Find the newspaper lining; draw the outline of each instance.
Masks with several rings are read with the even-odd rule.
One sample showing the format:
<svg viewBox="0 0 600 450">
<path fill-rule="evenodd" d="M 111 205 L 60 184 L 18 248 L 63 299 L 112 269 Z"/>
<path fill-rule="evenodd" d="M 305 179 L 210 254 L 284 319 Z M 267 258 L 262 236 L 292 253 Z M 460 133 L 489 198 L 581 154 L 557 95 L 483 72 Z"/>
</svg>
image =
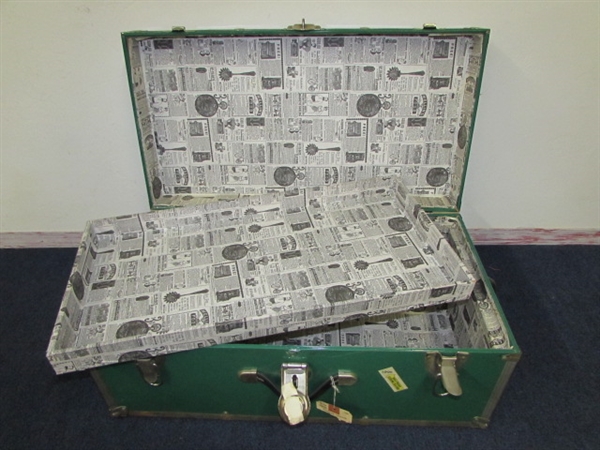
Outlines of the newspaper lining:
<svg viewBox="0 0 600 450">
<path fill-rule="evenodd" d="M 509 339 L 505 324 L 495 304 L 494 299 L 483 281 L 483 276 L 463 230 L 455 218 L 444 216 L 439 216 L 432 219 L 434 223 L 446 238 L 449 243 L 477 280 L 469 301 L 461 302 L 448 306 L 450 313 L 450 318 L 458 340 L 459 346 L 463 348 L 510 348 L 512 344 Z"/>
<path fill-rule="evenodd" d="M 387 348 L 458 348 L 458 342 L 451 325 L 449 313 L 444 307 L 436 310 L 403 313 L 380 317 L 375 317 L 353 323 L 334 324 L 323 327 L 291 333 L 281 336 L 272 336 L 258 340 L 258 342 L 273 345 L 295 345 L 317 347 L 339 346 L 345 347 Z"/>
<path fill-rule="evenodd" d="M 269 335 L 462 300 L 471 294 L 475 281 L 447 241 L 396 177 L 385 177 L 285 193 L 279 191 L 227 201 L 92 221 L 87 226 L 60 310 L 47 356 L 58 374 L 129 360 Z"/>
<path fill-rule="evenodd" d="M 457 220 L 446 216 L 436 216 L 432 220 L 477 279 L 473 292 L 468 300 L 427 308 L 423 310 L 354 320 L 350 323 L 334 324 L 277 336 L 270 336 L 248 342 L 275 345 L 296 345 L 314 347 L 345 346 L 372 348 L 419 348 L 423 349 L 442 348 L 490 348 L 497 349 L 510 348 L 511 344 L 503 322 L 490 293 L 485 285 L 465 235 Z"/>
<path fill-rule="evenodd" d="M 127 40 L 128 60 L 131 70 L 131 87 L 135 104 L 147 179 L 154 207 L 196 204 L 207 199 L 261 193 L 273 188 L 285 190 L 328 185 L 388 174 L 398 175 L 424 207 L 454 207 L 460 193 L 475 105 L 475 94 L 481 68 L 483 37 L 479 33 L 460 35 L 239 36 L 131 37 Z"/>
</svg>

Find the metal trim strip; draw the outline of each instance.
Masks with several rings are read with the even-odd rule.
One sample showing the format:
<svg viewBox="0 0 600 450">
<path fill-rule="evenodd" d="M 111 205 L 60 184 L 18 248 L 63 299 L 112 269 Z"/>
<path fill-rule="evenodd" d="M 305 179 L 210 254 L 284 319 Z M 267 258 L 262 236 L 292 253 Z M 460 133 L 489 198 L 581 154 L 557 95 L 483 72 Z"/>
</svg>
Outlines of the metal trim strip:
<svg viewBox="0 0 600 450">
<path fill-rule="evenodd" d="M 493 412 L 498 404 L 512 374 L 520 358 L 520 353 L 516 359 L 508 359 L 499 377 L 487 403 L 482 413 L 481 417 L 489 421 Z"/>
<path fill-rule="evenodd" d="M 281 421 L 281 418 L 277 416 L 258 416 L 229 414 L 225 413 L 221 414 L 196 413 L 192 412 L 151 411 L 128 411 L 128 416 L 149 417 L 188 418 L 216 420 L 249 420 L 272 421 Z M 352 424 L 363 425 L 418 426 L 429 426 L 464 427 L 482 429 L 471 421 L 455 421 L 401 420 L 360 418 L 352 420 Z M 333 418 L 315 417 L 309 417 L 306 423 L 343 423 Z"/>
</svg>

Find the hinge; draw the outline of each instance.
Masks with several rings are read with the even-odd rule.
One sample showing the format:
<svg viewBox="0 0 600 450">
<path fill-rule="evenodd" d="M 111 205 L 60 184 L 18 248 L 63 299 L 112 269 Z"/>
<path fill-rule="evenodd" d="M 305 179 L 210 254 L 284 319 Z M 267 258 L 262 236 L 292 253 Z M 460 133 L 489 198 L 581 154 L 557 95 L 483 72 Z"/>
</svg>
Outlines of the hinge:
<svg viewBox="0 0 600 450">
<path fill-rule="evenodd" d="M 183 26 L 173 26 L 172 28 L 172 32 L 185 32 L 186 28 Z"/>
<path fill-rule="evenodd" d="M 424 23 L 423 25 L 423 29 L 426 30 L 433 30 L 437 29 L 437 25 L 432 23 Z"/>
<path fill-rule="evenodd" d="M 305 19 L 303 18 L 301 23 L 288 26 L 287 28 L 288 30 L 301 31 L 307 31 L 320 30 L 321 26 L 313 24 L 307 24 L 305 23 Z"/>
</svg>

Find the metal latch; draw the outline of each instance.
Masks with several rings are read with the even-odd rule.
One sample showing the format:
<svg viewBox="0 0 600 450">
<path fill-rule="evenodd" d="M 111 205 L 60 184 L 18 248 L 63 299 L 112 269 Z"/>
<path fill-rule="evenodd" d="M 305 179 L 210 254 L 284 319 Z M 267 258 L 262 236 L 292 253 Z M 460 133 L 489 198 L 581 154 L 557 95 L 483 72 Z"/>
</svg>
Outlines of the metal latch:
<svg viewBox="0 0 600 450">
<path fill-rule="evenodd" d="M 283 420 L 290 425 L 295 425 L 301 423 L 307 418 L 310 411 L 311 405 L 310 399 L 308 393 L 308 366 L 304 363 L 284 363 L 281 367 L 281 394 L 278 401 L 278 410 Z"/>
<path fill-rule="evenodd" d="M 459 376 L 458 371 L 470 355 L 466 352 L 458 352 L 452 356 L 445 356 L 438 352 L 428 352 L 426 357 L 427 361 L 428 370 L 435 378 L 433 389 L 433 394 L 440 397 L 449 396 L 456 397 L 460 397 L 463 392 L 458 378 Z"/>
<path fill-rule="evenodd" d="M 357 383 L 357 378 L 352 372 L 341 370 L 335 375 L 329 377 L 310 394 L 308 390 L 309 368 L 307 364 L 301 363 L 284 363 L 281 367 L 281 377 L 280 386 L 276 385 L 263 373 L 254 368 L 240 371 L 238 375 L 241 381 L 249 383 L 261 382 L 279 396 L 278 407 L 280 415 L 285 422 L 291 425 L 295 425 L 302 422 L 307 418 L 310 411 L 311 401 L 318 397 L 334 386 L 349 386 Z"/>
<path fill-rule="evenodd" d="M 137 359 L 136 364 L 145 382 L 152 386 L 159 386 L 163 383 L 162 374 L 162 368 L 164 365 L 165 356 L 160 356 L 147 358 Z"/>
<path fill-rule="evenodd" d="M 287 27 L 288 30 L 301 31 L 307 31 L 320 30 L 321 26 L 313 24 L 307 24 L 305 23 L 305 19 L 303 18 L 301 24 L 295 24 Z"/>
</svg>

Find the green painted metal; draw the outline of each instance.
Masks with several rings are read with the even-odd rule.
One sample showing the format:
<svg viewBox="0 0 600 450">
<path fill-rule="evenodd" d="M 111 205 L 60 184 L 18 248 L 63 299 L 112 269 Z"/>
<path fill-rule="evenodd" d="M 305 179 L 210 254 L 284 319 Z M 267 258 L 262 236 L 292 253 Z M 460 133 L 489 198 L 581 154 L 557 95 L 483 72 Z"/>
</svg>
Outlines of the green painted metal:
<svg viewBox="0 0 600 450">
<path fill-rule="evenodd" d="M 327 28 L 316 30 L 265 29 L 219 29 L 197 30 L 171 31 L 146 31 L 142 30 L 126 32 L 122 33 L 123 40 L 130 38 L 149 38 L 162 37 L 166 38 L 207 36 L 208 37 L 257 36 L 303 36 L 307 35 L 324 36 L 341 35 L 345 36 L 360 35 L 452 35 L 479 34 L 488 35 L 490 30 L 486 28 L 472 27 L 470 28 L 446 28 L 442 29 L 406 28 L 359 28 L 349 29 Z"/>
<path fill-rule="evenodd" d="M 483 275 L 484 281 L 500 313 L 511 344 L 511 349 L 460 348 L 456 349 L 400 349 L 378 348 L 277 346 L 262 344 L 226 344 L 167 355 L 162 374 L 163 384 L 157 387 L 151 386 L 144 381 L 134 362 L 103 367 L 95 371 L 96 378 L 102 388 L 110 406 L 125 406 L 130 413 L 165 415 L 196 415 L 258 419 L 278 419 L 277 396 L 262 383 L 243 383 L 238 375 L 242 370 L 255 369 L 266 375 L 274 383 L 279 386 L 281 364 L 290 362 L 307 363 L 310 369 L 309 390 L 313 391 L 330 377 L 343 370 L 352 372 L 359 380 L 353 386 L 342 386 L 336 398 L 336 405 L 351 412 L 355 419 L 366 423 L 383 421 L 420 423 L 445 423 L 477 426 L 474 418 L 493 410 L 489 404 L 494 395 L 500 395 L 507 380 L 501 378 L 508 364 L 516 364 L 521 354 L 492 287 L 460 216 L 453 216 L 458 218 Z M 428 351 L 451 357 L 458 352 L 467 352 L 469 356 L 459 370 L 459 378 L 463 391 L 462 397 L 439 397 L 433 394 L 435 379 L 428 369 L 426 361 Z M 392 366 L 409 389 L 393 393 L 378 371 Z M 308 418 L 322 419 L 331 417 L 313 407 Z M 317 399 L 333 403 L 333 391 L 329 390 Z"/>
<path fill-rule="evenodd" d="M 131 412 L 170 413 L 245 416 L 249 418 L 277 418 L 277 396 L 261 383 L 243 383 L 238 376 L 241 369 L 256 368 L 278 385 L 280 381 L 279 369 L 283 362 L 304 362 L 310 366 L 309 387 L 313 390 L 340 370 L 348 370 L 356 375 L 358 382 L 351 386 L 342 386 L 336 397 L 336 405 L 350 411 L 356 419 L 379 421 L 471 422 L 474 417 L 482 415 L 502 370 L 507 362 L 503 357 L 513 350 L 485 351 L 471 349 L 467 360 L 459 371 L 459 378 L 464 394 L 460 397 L 438 397 L 433 394 L 434 377 L 427 370 L 426 355 L 429 350 L 343 348 L 337 347 L 321 348 L 234 344 L 227 344 L 168 355 L 163 372 L 164 380 L 162 386 L 152 387 L 144 382 L 133 362 L 101 368 L 96 371 L 109 390 L 115 405 L 124 406 Z M 377 371 L 392 366 L 409 388 L 394 393 Z M 333 391 L 329 390 L 317 399 L 333 403 Z M 329 417 L 314 407 L 308 417 Z M 452 355 L 455 350 L 439 352 Z"/>
</svg>

